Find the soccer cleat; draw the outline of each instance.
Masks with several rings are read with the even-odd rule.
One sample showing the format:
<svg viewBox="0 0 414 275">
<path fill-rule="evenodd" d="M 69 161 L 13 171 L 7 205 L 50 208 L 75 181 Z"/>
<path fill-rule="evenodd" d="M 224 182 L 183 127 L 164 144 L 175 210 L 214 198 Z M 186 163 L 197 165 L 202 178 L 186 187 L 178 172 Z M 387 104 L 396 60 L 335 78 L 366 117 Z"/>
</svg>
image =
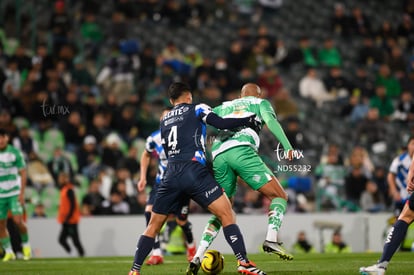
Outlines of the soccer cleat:
<svg viewBox="0 0 414 275">
<path fill-rule="evenodd" d="M 140 272 L 136 270 L 132 270 L 127 274 L 130 275 L 140 275 Z"/>
<path fill-rule="evenodd" d="M 199 268 L 200 270 L 201 263 L 200 259 L 197 257 L 195 258 L 193 258 L 191 262 L 189 264 L 186 271 L 186 275 L 197 275 Z"/>
<path fill-rule="evenodd" d="M 164 261 L 162 256 L 152 255 L 146 262 L 147 265 L 156 265 L 163 264 L 163 260 Z"/>
<path fill-rule="evenodd" d="M 12 252 L 6 252 L 6 253 L 3 258 L 2 261 L 5 262 L 9 261 L 14 260 L 16 259 L 16 255 Z"/>
<path fill-rule="evenodd" d="M 187 259 L 190 263 L 194 257 L 196 253 L 196 246 L 194 243 L 189 245 L 187 243 L 186 247 L 187 245 Z"/>
<path fill-rule="evenodd" d="M 266 273 L 255 266 L 257 265 L 252 262 L 253 261 L 246 262 L 248 263 L 243 263 L 239 261 L 238 262 L 238 269 L 237 267 L 238 273 L 245 274 L 253 275 L 256 274 L 262 275 L 266 275 Z"/>
<path fill-rule="evenodd" d="M 282 243 L 276 242 L 271 242 L 266 240 L 263 244 L 263 250 L 268 253 L 272 253 L 278 255 L 280 259 L 286 260 L 288 261 L 293 260 L 293 256 L 291 254 L 287 253 L 285 249 L 283 248 Z"/>
<path fill-rule="evenodd" d="M 386 270 L 385 267 L 383 267 L 377 264 L 374 264 L 374 265 L 366 267 L 361 267 L 359 270 L 360 274 L 365 275 L 384 275 Z"/>
<path fill-rule="evenodd" d="M 31 247 L 28 245 L 24 246 L 22 249 L 23 255 L 23 259 L 26 260 L 30 260 L 31 258 Z"/>
</svg>

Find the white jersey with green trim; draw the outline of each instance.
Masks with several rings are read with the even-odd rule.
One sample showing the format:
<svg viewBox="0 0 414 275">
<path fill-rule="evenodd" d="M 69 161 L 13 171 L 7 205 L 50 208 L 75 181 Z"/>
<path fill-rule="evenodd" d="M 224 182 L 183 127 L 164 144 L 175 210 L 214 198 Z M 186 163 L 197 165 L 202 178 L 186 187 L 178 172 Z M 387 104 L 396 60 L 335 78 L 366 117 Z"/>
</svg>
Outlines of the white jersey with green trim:
<svg viewBox="0 0 414 275">
<path fill-rule="evenodd" d="M 221 105 L 214 108 L 213 111 L 218 115 L 224 118 L 232 118 L 247 117 L 255 114 L 257 119 L 259 119 L 263 125 L 265 116 L 271 116 L 274 120 L 276 117 L 274 110 L 269 101 L 257 97 L 249 96 L 225 102 Z M 260 145 L 260 140 L 258 134 L 252 128 L 243 128 L 235 132 L 228 130 L 221 130 L 215 139 L 212 145 L 212 155 L 213 159 L 219 154 L 231 148 L 238 146 L 250 146 L 257 151 Z"/>
<path fill-rule="evenodd" d="M 22 153 L 16 148 L 8 144 L 4 150 L 0 151 L 0 198 L 10 197 L 12 196 L 19 195 L 21 186 L 19 171 L 25 167 L 25 162 Z"/>
</svg>

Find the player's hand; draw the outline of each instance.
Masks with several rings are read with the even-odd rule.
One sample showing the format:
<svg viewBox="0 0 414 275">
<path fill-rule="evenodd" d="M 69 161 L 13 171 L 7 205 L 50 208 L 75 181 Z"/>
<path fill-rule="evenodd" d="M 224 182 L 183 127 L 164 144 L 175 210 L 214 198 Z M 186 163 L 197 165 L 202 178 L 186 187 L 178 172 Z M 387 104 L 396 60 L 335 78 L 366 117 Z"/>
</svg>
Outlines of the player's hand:
<svg viewBox="0 0 414 275">
<path fill-rule="evenodd" d="M 410 193 L 414 192 L 414 177 L 410 178 L 408 178 L 407 182 L 407 186 L 406 188 L 408 192 L 409 193 Z"/>
<path fill-rule="evenodd" d="M 23 206 L 25 203 L 25 197 L 23 192 L 20 193 L 18 198 L 21 205 Z"/>
<path fill-rule="evenodd" d="M 140 193 L 141 192 L 145 189 L 147 181 L 146 179 L 140 179 L 137 184 L 137 189 Z"/>
</svg>

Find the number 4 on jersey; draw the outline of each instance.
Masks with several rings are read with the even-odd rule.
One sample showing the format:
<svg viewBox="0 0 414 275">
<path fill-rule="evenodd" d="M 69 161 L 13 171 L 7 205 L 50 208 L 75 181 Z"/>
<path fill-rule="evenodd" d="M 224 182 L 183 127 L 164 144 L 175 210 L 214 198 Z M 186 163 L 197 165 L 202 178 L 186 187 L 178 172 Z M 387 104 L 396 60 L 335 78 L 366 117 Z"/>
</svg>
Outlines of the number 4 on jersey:
<svg viewBox="0 0 414 275">
<path fill-rule="evenodd" d="M 172 149 L 173 150 L 175 150 L 178 142 L 177 141 L 177 126 L 172 126 L 170 130 L 170 132 L 168 136 L 168 147 Z"/>
</svg>

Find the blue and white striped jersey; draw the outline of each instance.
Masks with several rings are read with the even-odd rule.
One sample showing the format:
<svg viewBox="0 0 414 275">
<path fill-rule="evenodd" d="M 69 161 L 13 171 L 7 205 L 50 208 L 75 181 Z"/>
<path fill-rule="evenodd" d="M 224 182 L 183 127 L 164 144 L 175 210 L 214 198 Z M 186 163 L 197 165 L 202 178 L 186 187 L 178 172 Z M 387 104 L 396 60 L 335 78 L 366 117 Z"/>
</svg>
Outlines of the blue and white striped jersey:
<svg viewBox="0 0 414 275">
<path fill-rule="evenodd" d="M 146 142 L 145 149 L 150 153 L 156 153 L 158 157 L 158 171 L 156 177 L 156 184 L 160 183 L 164 175 L 167 165 L 167 158 L 163 147 L 161 141 L 161 131 L 159 130 L 155 130 L 151 135 L 147 137 Z"/>
<path fill-rule="evenodd" d="M 407 152 L 404 153 L 396 157 L 391 163 L 389 171 L 395 175 L 396 177 L 396 182 L 398 190 L 402 199 L 406 199 L 409 195 L 406 189 L 407 184 L 406 183 L 407 178 L 410 165 L 412 160 L 410 156 Z"/>
</svg>

